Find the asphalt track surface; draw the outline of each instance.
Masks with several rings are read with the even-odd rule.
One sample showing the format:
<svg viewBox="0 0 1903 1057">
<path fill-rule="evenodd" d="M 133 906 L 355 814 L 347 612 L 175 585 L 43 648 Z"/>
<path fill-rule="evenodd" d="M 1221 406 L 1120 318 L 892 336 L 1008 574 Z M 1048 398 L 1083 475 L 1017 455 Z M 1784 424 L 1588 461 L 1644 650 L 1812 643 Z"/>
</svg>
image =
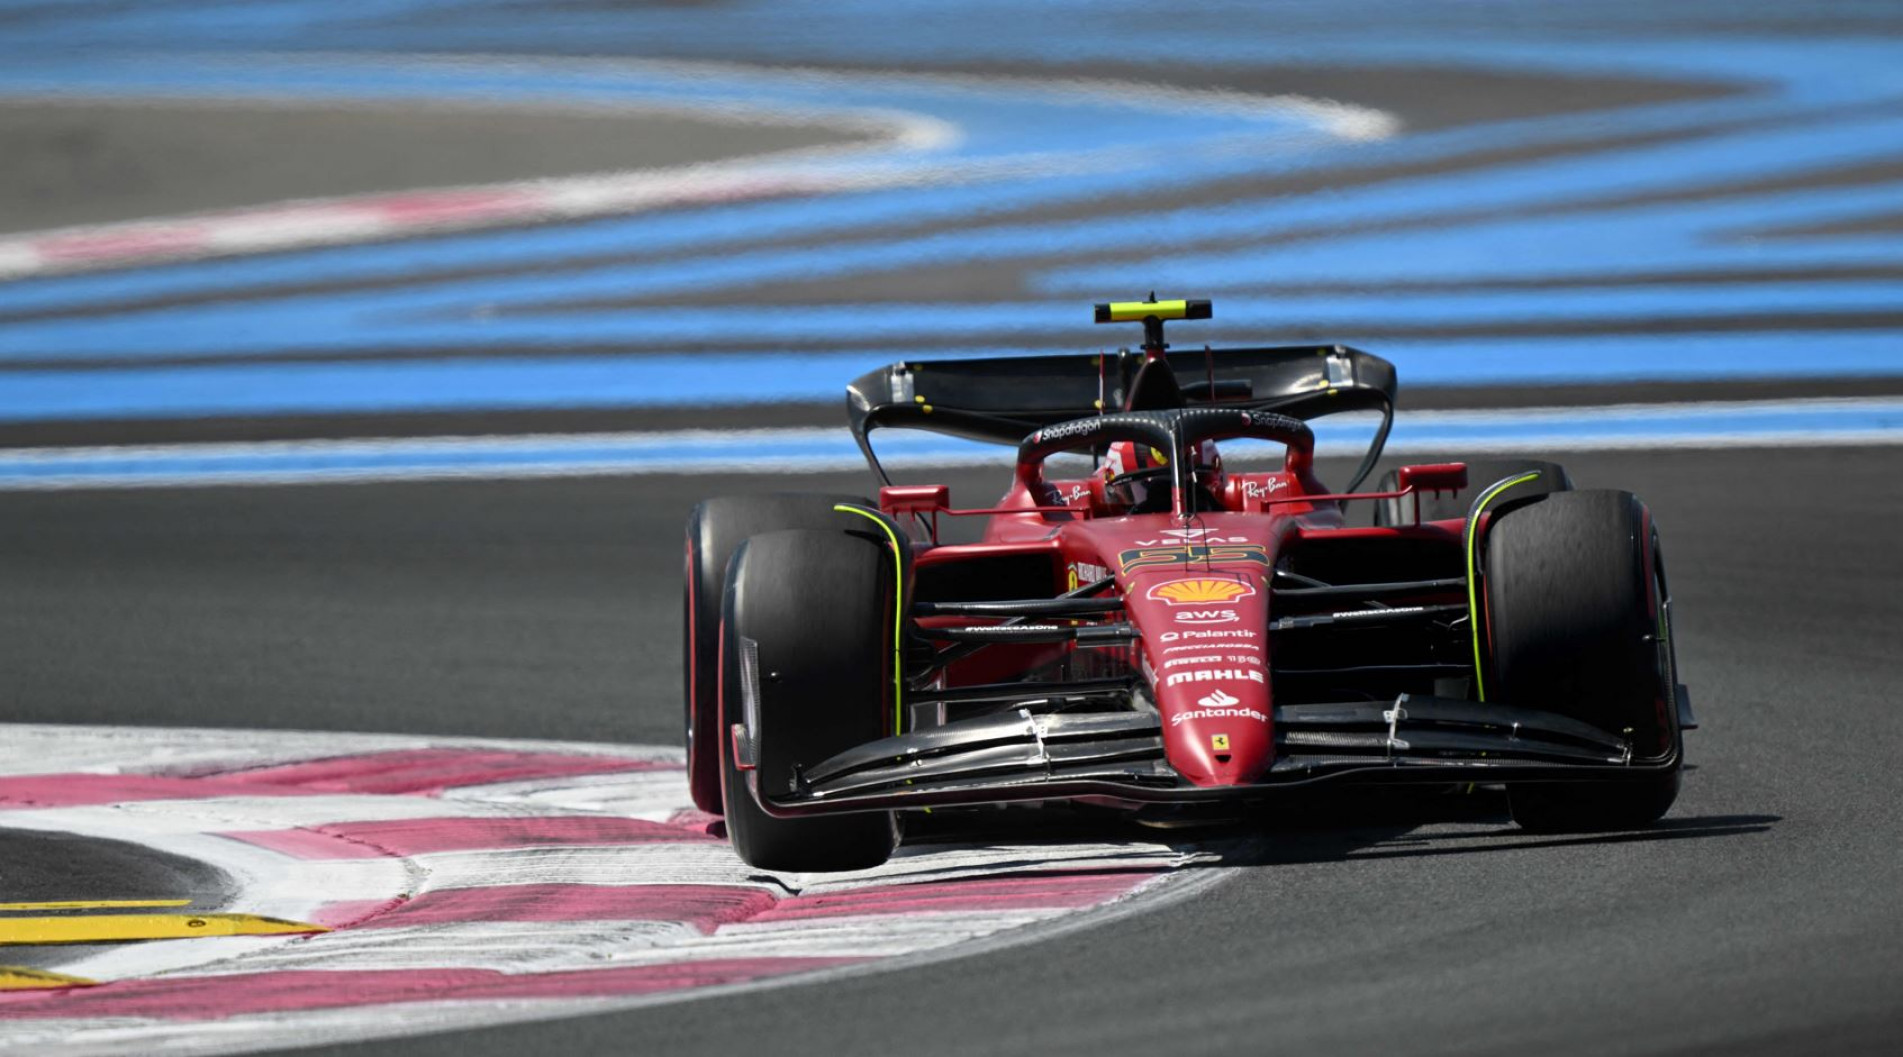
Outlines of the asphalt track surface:
<svg viewBox="0 0 1903 1057">
<path fill-rule="evenodd" d="M 319 105 L 287 99 L 264 105 L 201 100 L 142 102 L 86 99 L 34 104 L 0 101 L 0 136 L 14 161 L 0 170 L 0 232 L 235 207 L 309 197 L 411 190 L 708 161 L 849 140 L 841 132 L 759 120 L 723 123 L 681 115 L 561 110 L 552 107 Z M 496 150 L 498 120 L 507 128 L 508 150 Z"/>
<path fill-rule="evenodd" d="M 1268 823 L 1227 881 L 1196 899 L 1046 941 L 894 972 L 600 1016 L 349 1046 L 346 1052 L 497 1057 L 517 1053 L 1131 1054 L 1144 1053 L 1891 1053 L 1903 1028 L 1903 851 L 1899 648 L 1903 448 L 1558 453 L 1582 487 L 1626 487 L 1646 497 L 1661 523 L 1676 603 L 1681 669 L 1706 728 L 1691 735 L 1686 788 L 1671 816 L 1648 831 L 1568 839 L 1519 835 L 1496 796 L 1307 806 Z M 668 743 L 678 740 L 678 528 L 691 503 L 715 491 L 863 488 L 863 476 L 691 477 L 4 494 L 0 499 L 0 663 L 13 721 L 406 732 Z M 1293 78 L 1324 95 L 1399 109 L 1415 129 L 1613 105 L 1665 90 L 1645 83 L 1481 79 L 1400 66 L 1371 71 L 1309 70 Z M 8 443 L 461 432 L 486 421 L 476 414 L 9 426 Z M 40 898 L 74 898 L 121 871 L 202 894 L 219 883 L 152 859 L 130 865 L 108 848 L 72 849 L 0 832 L 0 863 Z M 261 200 L 255 168 L 208 189 L 202 156 L 59 206 L 86 222 Z M 971 265 L 766 291 L 802 303 L 1018 296 L 1010 272 Z M 1426 407 L 1612 401 L 1657 395 L 1610 388 L 1418 393 Z M 681 411 L 517 414 L 523 430 L 680 427 Z M 361 186 L 404 187 L 412 175 L 382 147 L 407 131 L 352 125 L 334 143 L 393 165 Z M 682 126 L 655 140 L 684 157 L 722 157 L 724 138 Z M 551 156 L 601 149 L 594 130 L 541 125 Z M 945 474 L 961 502 L 995 491 L 999 474 Z M 1896 392 L 1895 380 L 1807 382 L 1816 394 Z M 1763 382 L 1665 392 L 1664 397 L 1754 395 L 1779 384 Z M 449 122 L 385 113 L 380 119 L 450 136 Z M 96 111 L 93 126 L 146 131 Z M 1675 89 L 1700 98 L 1725 89 L 1704 83 Z M 832 410 L 779 411 L 802 424 Z M 967 73 L 1022 72 L 967 63 Z"/>
<path fill-rule="evenodd" d="M 1495 797 L 1357 805 L 1282 818 L 1232 879 L 1196 900 L 1042 943 L 894 973 L 597 1017 L 360 1045 L 352 1053 L 672 1052 L 961 1053 L 1327 1052 L 1510 1053 L 1889 1052 L 1903 1019 L 1903 914 L 1895 899 L 1903 793 L 1894 759 L 1903 731 L 1892 697 L 1899 679 L 1896 520 L 1903 515 L 1896 449 L 1595 454 L 1567 460 L 1581 487 L 1624 485 L 1649 500 L 1663 529 L 1683 667 L 1706 728 L 1692 735 L 1686 790 L 1666 822 L 1640 833 L 1559 839 L 1518 834 Z M 654 479 L 9 495 L 0 539 L 0 570 L 12 595 L 0 627 L 0 666 L 13 674 L 12 710 L 20 720 L 405 731 L 668 742 L 677 723 L 677 530 L 688 505 L 715 481 Z M 786 488 L 784 477 L 720 479 L 729 491 Z M 984 474 L 953 474 L 955 494 L 976 499 Z M 845 476 L 801 478 L 800 487 L 854 488 Z"/>
<path fill-rule="evenodd" d="M 45 902 L 112 899 L 121 895 L 130 883 L 152 892 L 151 900 L 188 899 L 214 900 L 229 887 L 228 880 L 207 864 L 131 843 L 80 837 L 65 833 L 0 829 L 0 853 L 6 858 L 5 889 L 9 902 Z"/>
</svg>

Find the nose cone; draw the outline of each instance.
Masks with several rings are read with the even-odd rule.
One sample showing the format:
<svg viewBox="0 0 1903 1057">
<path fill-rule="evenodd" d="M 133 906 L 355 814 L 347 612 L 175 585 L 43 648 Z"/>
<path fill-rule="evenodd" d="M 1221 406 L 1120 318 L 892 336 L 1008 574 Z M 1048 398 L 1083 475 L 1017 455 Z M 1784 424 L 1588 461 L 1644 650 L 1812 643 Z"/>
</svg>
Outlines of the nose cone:
<svg viewBox="0 0 1903 1057">
<path fill-rule="evenodd" d="M 1198 786 L 1252 784 L 1273 762 L 1269 673 L 1266 648 L 1266 590 L 1259 570 L 1180 570 L 1139 576 L 1126 589 L 1126 606 L 1141 628 L 1156 701 L 1162 716 L 1166 754 L 1173 768 Z"/>
<path fill-rule="evenodd" d="M 1225 656 L 1195 670 L 1179 669 L 1158 680 L 1157 696 L 1163 718 L 1166 753 L 1173 767 L 1194 784 L 1202 786 L 1252 784 L 1273 762 L 1269 697 L 1264 670 L 1228 661 Z M 1196 680 L 1168 685 L 1170 678 L 1183 676 Z"/>
</svg>

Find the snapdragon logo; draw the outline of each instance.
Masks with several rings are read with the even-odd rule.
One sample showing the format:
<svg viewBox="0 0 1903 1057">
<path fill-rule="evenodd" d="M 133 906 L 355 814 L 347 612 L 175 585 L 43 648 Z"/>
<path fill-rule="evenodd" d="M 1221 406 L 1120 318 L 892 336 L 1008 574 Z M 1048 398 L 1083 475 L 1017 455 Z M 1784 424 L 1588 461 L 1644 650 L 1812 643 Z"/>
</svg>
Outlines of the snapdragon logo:
<svg viewBox="0 0 1903 1057">
<path fill-rule="evenodd" d="M 1036 442 L 1062 439 L 1097 431 L 1101 427 L 1096 419 L 1085 419 L 1039 430 Z"/>
</svg>

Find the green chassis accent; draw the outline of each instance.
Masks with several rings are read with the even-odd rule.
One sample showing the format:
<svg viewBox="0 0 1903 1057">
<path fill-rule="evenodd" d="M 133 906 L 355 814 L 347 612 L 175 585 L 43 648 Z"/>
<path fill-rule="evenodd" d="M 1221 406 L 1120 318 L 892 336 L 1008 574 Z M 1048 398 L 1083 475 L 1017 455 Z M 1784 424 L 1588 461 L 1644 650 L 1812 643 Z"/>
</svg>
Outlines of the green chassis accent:
<svg viewBox="0 0 1903 1057">
<path fill-rule="evenodd" d="M 902 542 L 888 521 L 880 515 L 852 505 L 839 504 L 834 506 L 834 511 L 852 513 L 872 521 L 886 534 L 892 545 L 895 568 L 895 614 L 893 648 L 894 652 L 894 734 L 903 733 L 903 712 L 902 697 L 903 675 L 903 631 L 905 608 L 903 595 L 904 579 Z"/>
<path fill-rule="evenodd" d="M 1472 633 L 1475 673 L 1476 700 L 1486 702 L 1481 645 L 1481 624 L 1478 606 L 1475 571 L 1478 537 L 1477 528 L 1479 520 L 1489 503 L 1501 493 L 1520 484 L 1539 478 L 1542 471 L 1532 471 L 1520 476 L 1495 484 L 1484 493 L 1470 513 L 1467 527 L 1466 572 L 1468 584 L 1469 620 Z"/>
</svg>

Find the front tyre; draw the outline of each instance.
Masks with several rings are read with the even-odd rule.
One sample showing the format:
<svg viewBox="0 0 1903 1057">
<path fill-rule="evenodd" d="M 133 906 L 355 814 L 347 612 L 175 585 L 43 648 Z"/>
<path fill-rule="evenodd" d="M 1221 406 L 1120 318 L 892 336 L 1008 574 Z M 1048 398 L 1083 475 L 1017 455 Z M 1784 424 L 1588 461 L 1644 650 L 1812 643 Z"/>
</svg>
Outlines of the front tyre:
<svg viewBox="0 0 1903 1057">
<path fill-rule="evenodd" d="M 821 494 L 779 493 L 712 498 L 697 505 L 689 516 L 686 529 L 683 605 L 683 688 L 687 771 L 692 802 L 701 810 L 717 815 L 722 813 L 717 704 L 720 608 L 729 563 L 736 549 L 751 535 L 784 530 L 857 527 L 859 518 L 835 511 L 835 504 L 869 505 L 862 499 Z"/>
<path fill-rule="evenodd" d="M 784 795 L 793 789 L 797 768 L 813 766 L 846 749 L 887 736 L 894 724 L 895 624 L 901 611 L 903 585 L 889 543 L 862 532 L 822 530 L 777 532 L 751 538 L 736 551 L 727 578 L 721 653 L 721 754 L 727 834 L 740 858 L 756 868 L 785 871 L 838 871 L 873 867 L 886 861 L 897 841 L 892 812 L 872 812 L 779 819 L 763 811 L 747 781 L 751 774 L 762 796 Z M 742 724 L 755 770 L 741 770 L 731 729 Z M 749 709 L 747 688 L 757 695 Z"/>
<path fill-rule="evenodd" d="M 1671 759 L 1670 769 L 1622 780 L 1517 784 L 1507 788 L 1511 816 L 1525 829 L 1552 832 L 1631 828 L 1652 823 L 1669 809 L 1678 793 L 1680 748 L 1662 564 L 1649 514 L 1635 495 L 1617 490 L 1563 491 L 1502 513 L 1487 533 L 1485 567 L 1493 676 L 1487 688 L 1487 698 L 1565 715 L 1630 739 L 1635 761 Z"/>
</svg>

